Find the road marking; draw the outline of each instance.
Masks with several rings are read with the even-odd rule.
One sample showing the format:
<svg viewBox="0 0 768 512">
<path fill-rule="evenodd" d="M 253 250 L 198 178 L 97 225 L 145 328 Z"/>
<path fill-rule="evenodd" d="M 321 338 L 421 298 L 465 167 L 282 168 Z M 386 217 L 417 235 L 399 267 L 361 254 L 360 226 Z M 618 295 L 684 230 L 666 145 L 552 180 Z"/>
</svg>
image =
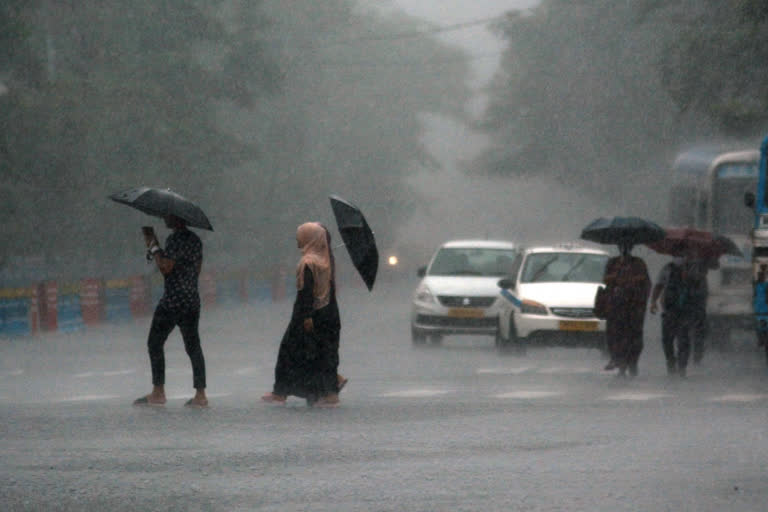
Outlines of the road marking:
<svg viewBox="0 0 768 512">
<path fill-rule="evenodd" d="M 532 372 L 549 375 L 562 374 L 575 374 L 596 373 L 595 368 L 585 367 L 571 367 L 565 366 L 543 367 L 538 367 L 524 366 L 526 367 L 508 368 L 481 368 L 476 370 L 476 374 L 507 375 L 516 375 L 528 372 Z"/>
<path fill-rule="evenodd" d="M 416 398 L 429 397 L 443 395 L 451 392 L 448 390 L 422 389 L 412 389 L 410 390 L 406 390 L 390 392 L 384 393 L 377 396 L 382 397 L 393 397 Z"/>
<path fill-rule="evenodd" d="M 257 373 L 259 369 L 255 367 L 244 367 L 246 368 L 241 368 L 234 371 L 234 374 L 242 376 L 247 375 L 249 375 Z"/>
<path fill-rule="evenodd" d="M 632 401 L 646 401 L 650 400 L 663 398 L 672 396 L 665 393 L 631 392 L 627 392 L 608 396 L 603 399 L 608 400 L 612 400 L 619 401 L 623 400 Z"/>
<path fill-rule="evenodd" d="M 561 366 L 559 367 L 542 368 L 538 370 L 538 373 L 545 374 L 576 374 L 591 373 L 595 371 L 594 368 L 582 367 L 565 367 Z"/>
<path fill-rule="evenodd" d="M 186 394 L 179 394 L 169 395 L 166 397 L 168 401 L 169 400 L 188 399 L 192 397 L 191 392 Z M 230 393 L 206 393 L 207 398 L 219 398 L 229 396 L 232 394 Z"/>
<path fill-rule="evenodd" d="M 515 375 L 524 373 L 530 370 L 532 367 L 520 367 L 518 368 L 481 368 L 476 371 L 479 374 L 509 375 Z"/>
<path fill-rule="evenodd" d="M 728 394 L 716 397 L 709 398 L 709 401 L 722 402 L 736 402 L 743 403 L 752 402 L 768 398 L 768 395 L 764 394 L 752 394 L 744 393 L 742 394 Z"/>
<path fill-rule="evenodd" d="M 101 377 L 105 377 L 125 375 L 136 373 L 136 369 L 127 369 L 125 370 L 99 371 L 96 372 L 92 371 L 79 373 L 74 375 L 75 378 L 80 378 Z"/>
<path fill-rule="evenodd" d="M 19 376 L 23 374 L 25 370 L 19 369 L 16 369 L 12 370 L 4 371 L 0 372 L 0 377 L 8 377 Z"/>
<path fill-rule="evenodd" d="M 112 399 L 119 398 L 119 395 L 97 395 L 83 395 L 63 398 L 53 401 L 60 402 L 88 401 L 92 401 L 107 400 Z"/>
<path fill-rule="evenodd" d="M 521 390 L 494 395 L 496 398 L 509 399 L 509 398 L 516 399 L 544 398 L 563 395 L 565 393 L 558 391 L 536 390 Z"/>
</svg>

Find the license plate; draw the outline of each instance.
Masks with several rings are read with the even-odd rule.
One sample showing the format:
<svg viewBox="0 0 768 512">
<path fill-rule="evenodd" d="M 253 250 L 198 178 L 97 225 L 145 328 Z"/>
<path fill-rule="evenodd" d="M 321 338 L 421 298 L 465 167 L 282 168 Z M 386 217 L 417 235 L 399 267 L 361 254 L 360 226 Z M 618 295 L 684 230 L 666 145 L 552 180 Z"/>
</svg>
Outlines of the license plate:
<svg viewBox="0 0 768 512">
<path fill-rule="evenodd" d="M 483 310 L 475 308 L 451 308 L 448 312 L 448 316 L 452 317 L 465 318 L 478 318 L 483 316 Z"/>
<path fill-rule="evenodd" d="M 564 320 L 559 322 L 559 329 L 565 331 L 596 331 L 598 328 L 598 323 L 593 321 L 566 321 Z"/>
</svg>

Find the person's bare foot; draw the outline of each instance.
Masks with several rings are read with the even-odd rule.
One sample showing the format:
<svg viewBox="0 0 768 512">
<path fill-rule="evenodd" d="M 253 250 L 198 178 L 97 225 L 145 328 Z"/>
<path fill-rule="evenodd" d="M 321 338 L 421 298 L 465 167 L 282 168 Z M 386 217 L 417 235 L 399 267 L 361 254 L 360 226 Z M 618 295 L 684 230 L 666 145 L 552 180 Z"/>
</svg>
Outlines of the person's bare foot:
<svg viewBox="0 0 768 512">
<path fill-rule="evenodd" d="M 343 389 L 348 382 L 348 379 L 343 376 L 344 375 L 338 374 L 337 375 L 337 387 L 339 392 Z"/>
<path fill-rule="evenodd" d="M 326 408 L 332 408 L 340 406 L 340 400 L 337 393 L 331 393 L 326 395 L 318 400 L 314 405 L 315 407 Z"/>
<path fill-rule="evenodd" d="M 141 405 L 160 406 L 165 405 L 166 401 L 165 395 L 158 395 L 154 393 L 149 394 L 144 396 L 137 399 L 133 402 L 133 405 Z"/>
<path fill-rule="evenodd" d="M 205 388 L 197 388 L 196 391 L 195 396 L 186 402 L 184 406 L 191 407 L 199 407 L 201 408 L 208 407 L 208 402 L 207 397 L 205 392 Z"/>
<path fill-rule="evenodd" d="M 268 403 L 278 404 L 281 405 L 286 403 L 287 397 L 280 395 L 275 394 L 271 392 L 268 392 L 261 397 L 261 400 Z"/>
<path fill-rule="evenodd" d="M 185 403 L 185 407 L 194 407 L 203 408 L 208 407 L 208 402 L 207 398 L 203 397 L 194 397 L 190 399 Z"/>
</svg>

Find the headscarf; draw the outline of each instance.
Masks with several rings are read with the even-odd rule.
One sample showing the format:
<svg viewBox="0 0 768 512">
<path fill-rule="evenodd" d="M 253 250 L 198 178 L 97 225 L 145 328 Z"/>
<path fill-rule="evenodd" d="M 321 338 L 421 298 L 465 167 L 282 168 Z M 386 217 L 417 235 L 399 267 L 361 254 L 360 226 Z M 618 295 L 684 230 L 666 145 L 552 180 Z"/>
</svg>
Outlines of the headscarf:
<svg viewBox="0 0 768 512">
<path fill-rule="evenodd" d="M 316 222 L 309 222 L 299 226 L 297 230 L 297 240 L 302 256 L 297 267 L 297 289 L 301 290 L 304 286 L 304 271 L 307 266 L 312 270 L 314 281 L 313 293 L 314 301 L 313 309 L 319 309 L 327 305 L 330 301 L 331 279 L 332 269 L 330 251 L 327 240 L 327 230 L 320 224 Z"/>
</svg>

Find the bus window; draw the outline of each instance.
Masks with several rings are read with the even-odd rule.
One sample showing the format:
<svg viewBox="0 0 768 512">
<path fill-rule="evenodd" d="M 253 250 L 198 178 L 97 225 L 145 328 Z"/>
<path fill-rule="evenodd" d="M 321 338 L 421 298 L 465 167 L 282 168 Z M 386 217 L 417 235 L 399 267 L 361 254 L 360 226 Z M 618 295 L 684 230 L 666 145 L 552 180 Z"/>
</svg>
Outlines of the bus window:
<svg viewBox="0 0 768 512">
<path fill-rule="evenodd" d="M 722 164 L 716 171 L 713 192 L 713 231 L 720 233 L 748 233 L 753 223 L 753 211 L 742 206 L 745 192 L 755 190 L 757 183 L 757 163 L 744 163 L 739 162 Z"/>
</svg>

